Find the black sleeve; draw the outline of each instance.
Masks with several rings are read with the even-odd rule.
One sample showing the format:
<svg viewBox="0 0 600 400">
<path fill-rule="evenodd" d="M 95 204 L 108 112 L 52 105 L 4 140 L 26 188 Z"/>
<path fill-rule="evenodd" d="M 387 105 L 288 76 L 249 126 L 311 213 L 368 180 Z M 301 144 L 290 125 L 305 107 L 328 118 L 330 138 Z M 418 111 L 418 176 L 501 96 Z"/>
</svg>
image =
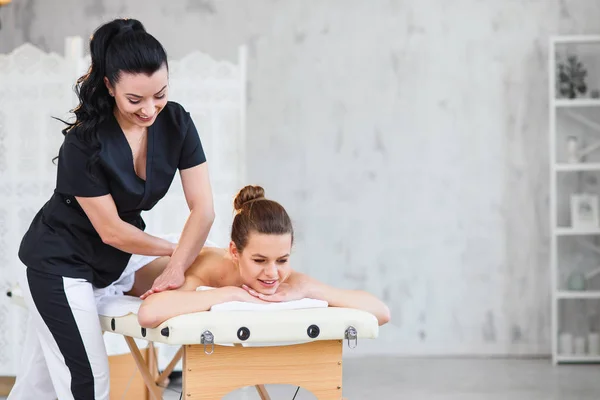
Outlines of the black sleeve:
<svg viewBox="0 0 600 400">
<path fill-rule="evenodd" d="M 206 162 L 206 158 L 196 127 L 188 113 L 188 118 L 189 118 L 181 151 L 179 160 L 178 167 L 181 170 L 193 167 Z"/>
<path fill-rule="evenodd" d="M 102 196 L 110 193 L 107 181 L 101 167 L 96 162 L 90 170 L 87 164 L 89 155 L 72 142 L 65 142 L 59 152 L 57 182 L 57 191 L 64 194 L 82 197 L 91 197 Z"/>
</svg>

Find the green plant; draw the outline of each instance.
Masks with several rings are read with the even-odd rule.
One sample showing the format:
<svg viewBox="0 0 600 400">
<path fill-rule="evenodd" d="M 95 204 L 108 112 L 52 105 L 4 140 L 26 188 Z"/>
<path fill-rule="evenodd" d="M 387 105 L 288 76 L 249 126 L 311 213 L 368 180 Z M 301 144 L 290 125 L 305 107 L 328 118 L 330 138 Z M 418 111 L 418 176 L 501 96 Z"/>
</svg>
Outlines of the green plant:
<svg viewBox="0 0 600 400">
<path fill-rule="evenodd" d="M 578 94 L 584 95 L 587 91 L 587 87 L 585 80 L 588 71 L 584 68 L 582 63 L 578 60 L 577 56 L 568 56 L 566 63 L 560 62 L 558 65 L 558 91 L 562 97 L 576 98 Z"/>
</svg>

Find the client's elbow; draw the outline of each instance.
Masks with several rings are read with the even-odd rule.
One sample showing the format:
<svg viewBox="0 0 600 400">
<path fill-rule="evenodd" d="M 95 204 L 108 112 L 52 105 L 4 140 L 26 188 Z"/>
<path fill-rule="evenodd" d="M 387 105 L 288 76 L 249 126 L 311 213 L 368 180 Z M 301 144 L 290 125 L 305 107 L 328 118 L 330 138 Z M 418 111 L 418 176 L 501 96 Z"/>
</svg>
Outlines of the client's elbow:
<svg viewBox="0 0 600 400">
<path fill-rule="evenodd" d="M 138 313 L 138 322 L 141 327 L 148 328 L 154 328 L 160 324 L 156 315 L 155 310 L 145 301 L 140 307 Z"/>
<path fill-rule="evenodd" d="M 387 324 L 391 319 L 391 314 L 389 309 L 386 305 L 382 305 L 382 310 L 378 313 L 377 318 L 379 326 L 381 326 Z"/>
</svg>

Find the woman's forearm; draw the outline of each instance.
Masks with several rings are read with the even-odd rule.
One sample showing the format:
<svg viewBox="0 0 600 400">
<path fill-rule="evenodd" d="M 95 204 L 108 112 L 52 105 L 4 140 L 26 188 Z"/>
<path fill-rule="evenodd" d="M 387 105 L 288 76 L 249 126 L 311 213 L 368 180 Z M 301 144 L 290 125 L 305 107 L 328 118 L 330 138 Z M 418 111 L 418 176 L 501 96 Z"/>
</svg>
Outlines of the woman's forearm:
<svg viewBox="0 0 600 400">
<path fill-rule="evenodd" d="M 169 267 L 178 268 L 185 272 L 197 257 L 207 239 L 214 220 L 214 213 L 199 209 L 192 209 L 185 224 L 179 241 L 172 255 L 169 263 Z"/>
<path fill-rule="evenodd" d="M 163 239 L 148 234 L 136 227 L 124 221 L 120 220 L 116 223 L 109 233 L 104 235 L 102 239 L 105 243 L 127 253 L 152 256 L 171 256 L 175 250 L 176 244 Z"/>
<path fill-rule="evenodd" d="M 311 278 L 307 283 L 307 297 L 319 300 L 327 301 L 330 306 L 335 307 L 339 307 L 359 309 L 371 313 L 377 318 L 379 325 L 386 324 L 390 319 L 390 312 L 387 306 L 381 301 L 369 293 L 361 290 L 349 290 L 336 288 L 322 283 Z"/>
<path fill-rule="evenodd" d="M 149 328 L 153 328 L 165 321 L 176 316 L 196 312 L 208 311 L 214 305 L 237 300 L 236 292 L 230 287 L 222 287 L 222 288 L 200 291 L 177 291 L 173 290 L 157 293 L 150 296 L 143 302 L 138 312 L 138 321 L 142 327 Z"/>
</svg>

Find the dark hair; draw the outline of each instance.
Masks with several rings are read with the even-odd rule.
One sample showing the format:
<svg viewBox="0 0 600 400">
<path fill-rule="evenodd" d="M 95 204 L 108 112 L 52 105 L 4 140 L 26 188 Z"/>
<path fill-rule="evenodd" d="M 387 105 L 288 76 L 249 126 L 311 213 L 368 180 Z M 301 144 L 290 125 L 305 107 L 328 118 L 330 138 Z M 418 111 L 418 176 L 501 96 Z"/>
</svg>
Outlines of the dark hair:
<svg viewBox="0 0 600 400">
<path fill-rule="evenodd" d="M 65 136 L 72 128 L 77 127 L 77 135 L 97 151 L 99 146 L 96 132 L 97 128 L 113 111 L 115 103 L 114 98 L 110 96 L 104 81 L 105 76 L 113 87 L 119 80 L 122 72 L 152 74 L 158 70 L 164 65 L 168 68 L 166 52 L 160 42 L 147 32 L 140 21 L 133 19 L 116 19 L 99 27 L 92 36 L 89 45 L 91 64 L 86 74 L 80 77 L 76 82 L 75 91 L 79 100 L 78 106 L 70 111 L 75 114 L 76 120 L 72 123 L 65 122 L 68 126 L 62 131 Z M 92 163 L 98 157 L 93 157 Z"/>
<path fill-rule="evenodd" d="M 248 241 L 248 237 L 251 232 L 257 232 L 263 234 L 291 234 L 293 243 L 294 236 L 293 227 L 289 216 L 283 206 L 276 202 L 265 198 L 263 188 L 259 186 L 246 186 L 237 193 L 234 202 L 234 208 L 236 212 L 232 225 L 231 238 L 239 252 L 242 252 Z"/>
</svg>

